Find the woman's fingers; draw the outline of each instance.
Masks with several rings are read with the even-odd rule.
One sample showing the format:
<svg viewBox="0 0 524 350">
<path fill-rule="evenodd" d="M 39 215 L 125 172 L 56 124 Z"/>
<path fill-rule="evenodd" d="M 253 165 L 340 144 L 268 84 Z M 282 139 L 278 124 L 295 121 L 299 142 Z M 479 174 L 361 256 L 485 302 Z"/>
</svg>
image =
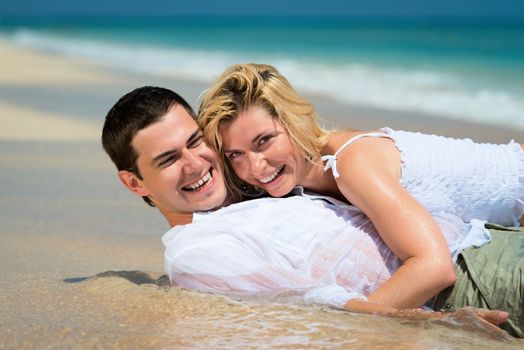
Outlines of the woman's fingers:
<svg viewBox="0 0 524 350">
<path fill-rule="evenodd" d="M 443 315 L 442 320 L 454 324 L 460 325 L 463 329 L 476 332 L 481 332 L 497 338 L 506 339 L 511 339 L 512 337 L 506 332 L 496 325 L 499 324 L 508 319 L 509 313 L 497 310 L 478 309 L 470 307 L 466 307 L 450 313 L 442 313 Z"/>
<path fill-rule="evenodd" d="M 473 312 L 481 318 L 495 325 L 498 325 L 506 321 L 509 317 L 509 313 L 504 311 L 495 310 L 477 309 L 472 309 L 472 313 Z"/>
<path fill-rule="evenodd" d="M 418 321 L 422 321 L 426 320 L 450 326 L 457 326 L 465 330 L 476 332 L 481 332 L 485 334 L 490 335 L 495 338 L 504 339 L 511 339 L 512 337 L 506 332 L 497 326 L 508 319 L 509 315 L 507 312 L 496 310 L 479 309 L 471 307 L 466 307 L 453 312 L 437 312 L 427 311 L 420 309 L 408 309 L 400 310 L 388 314 L 391 316 L 398 317 L 410 320 Z"/>
</svg>

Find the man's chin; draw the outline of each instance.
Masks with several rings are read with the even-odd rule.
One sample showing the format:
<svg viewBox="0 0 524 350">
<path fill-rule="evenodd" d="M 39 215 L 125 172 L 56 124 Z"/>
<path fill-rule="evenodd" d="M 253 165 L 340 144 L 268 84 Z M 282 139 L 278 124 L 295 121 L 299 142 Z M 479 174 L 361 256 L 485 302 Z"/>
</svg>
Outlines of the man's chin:
<svg viewBox="0 0 524 350">
<path fill-rule="evenodd" d="M 207 198 L 203 201 L 197 206 L 196 205 L 195 211 L 211 211 L 216 210 L 226 205 L 227 199 L 227 195 L 223 194 L 214 193 L 213 195 Z"/>
</svg>

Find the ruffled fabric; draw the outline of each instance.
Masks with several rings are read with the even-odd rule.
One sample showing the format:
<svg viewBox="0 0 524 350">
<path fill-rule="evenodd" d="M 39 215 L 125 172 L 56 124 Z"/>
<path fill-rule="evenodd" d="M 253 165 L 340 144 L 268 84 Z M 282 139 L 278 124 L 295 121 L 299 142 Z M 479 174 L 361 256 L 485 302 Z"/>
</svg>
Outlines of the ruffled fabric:
<svg viewBox="0 0 524 350">
<path fill-rule="evenodd" d="M 394 142 L 401 155 L 402 165 L 402 176 L 400 182 L 421 204 L 433 214 L 439 212 L 449 212 L 462 218 L 465 224 L 475 219 L 507 226 L 518 226 L 518 222 L 524 211 L 524 187 L 523 183 L 524 171 L 524 152 L 518 143 L 511 142 L 505 145 L 483 144 L 476 143 L 469 139 L 454 139 L 441 136 L 402 131 L 397 131 L 385 127 L 383 130 Z"/>
<path fill-rule="evenodd" d="M 467 223 L 460 217 L 454 214 L 450 202 L 441 201 L 446 203 L 450 208 L 438 208 L 443 211 L 430 210 L 433 217 L 439 226 L 449 246 L 450 252 L 454 263 L 456 263 L 459 254 L 465 249 L 472 246 L 479 247 L 490 242 L 492 238 L 489 230 L 485 228 L 485 220 L 472 219 Z M 418 140 L 414 140 L 406 144 L 406 140 L 402 140 L 402 136 L 398 137 L 395 131 L 390 128 L 386 127 L 381 129 L 393 140 L 395 146 L 400 154 L 402 174 L 400 182 L 408 191 L 413 187 L 421 185 L 422 181 L 413 180 L 418 177 L 417 163 L 413 161 L 417 156 L 421 159 L 426 159 L 425 154 L 428 151 L 422 147 L 417 147 Z M 435 137 L 439 139 L 447 139 L 440 136 L 417 133 L 415 135 Z M 446 180 L 437 176 L 433 178 L 436 183 L 444 183 Z M 432 188 L 417 189 L 421 192 L 427 189 L 428 191 Z M 442 200 L 439 196 L 435 196 L 436 200 Z M 415 152 L 415 154 L 410 154 L 410 152 Z M 408 149 L 407 153 L 404 148 Z M 440 163 L 436 166 L 441 166 Z"/>
<path fill-rule="evenodd" d="M 326 162 L 324 170 L 332 169 L 334 176 L 339 177 L 336 160 L 338 154 L 353 142 L 363 137 L 387 137 L 391 139 L 400 153 L 402 174 L 400 184 L 419 201 L 436 219 L 447 238 L 454 260 L 464 248 L 472 245 L 480 246 L 490 241 L 491 237 L 484 224 L 489 222 L 505 226 L 519 226 L 519 220 L 524 212 L 524 152 L 519 144 L 512 141 L 507 145 L 478 144 L 469 139 L 454 139 L 441 136 L 395 130 L 386 127 L 381 129 L 382 133 L 373 133 L 361 134 L 349 140 L 333 155 L 322 156 L 322 160 Z"/>
</svg>

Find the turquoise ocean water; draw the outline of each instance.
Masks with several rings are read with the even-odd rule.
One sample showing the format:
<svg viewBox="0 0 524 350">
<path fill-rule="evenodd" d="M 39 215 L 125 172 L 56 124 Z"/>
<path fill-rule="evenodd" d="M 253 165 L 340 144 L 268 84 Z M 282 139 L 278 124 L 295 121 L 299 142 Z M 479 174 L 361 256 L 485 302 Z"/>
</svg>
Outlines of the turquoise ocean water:
<svg viewBox="0 0 524 350">
<path fill-rule="evenodd" d="M 260 62 L 273 64 L 302 92 L 324 94 L 340 102 L 389 110 L 411 111 L 524 128 L 524 21 L 508 21 L 491 19 L 372 19 L 333 17 L 203 17 L 188 17 L 20 18 L 0 18 L 0 38 L 21 46 L 44 50 L 63 55 L 90 59 L 119 69 L 173 76 L 183 76 L 209 83 L 230 64 L 242 62 Z"/>
</svg>

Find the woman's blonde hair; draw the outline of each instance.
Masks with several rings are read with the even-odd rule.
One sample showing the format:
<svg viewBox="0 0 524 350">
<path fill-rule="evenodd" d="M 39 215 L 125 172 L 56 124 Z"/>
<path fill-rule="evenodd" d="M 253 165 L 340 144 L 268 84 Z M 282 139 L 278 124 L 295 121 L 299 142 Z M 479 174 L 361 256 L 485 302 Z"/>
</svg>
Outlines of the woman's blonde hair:
<svg viewBox="0 0 524 350">
<path fill-rule="evenodd" d="M 230 189 L 238 193 L 244 192 L 246 186 L 233 172 L 223 153 L 223 143 L 220 131 L 221 125 L 232 121 L 241 113 L 253 107 L 262 107 L 271 115 L 278 120 L 287 131 L 292 142 L 307 160 L 314 162 L 320 158 L 320 151 L 327 141 L 327 132 L 319 125 L 316 113 L 311 103 L 296 92 L 284 76 L 279 73 L 275 68 L 269 65 L 252 63 L 233 65 L 226 70 L 203 95 L 198 115 L 198 122 L 203 131 L 209 145 L 217 150 L 221 159 L 227 183 Z"/>
</svg>

